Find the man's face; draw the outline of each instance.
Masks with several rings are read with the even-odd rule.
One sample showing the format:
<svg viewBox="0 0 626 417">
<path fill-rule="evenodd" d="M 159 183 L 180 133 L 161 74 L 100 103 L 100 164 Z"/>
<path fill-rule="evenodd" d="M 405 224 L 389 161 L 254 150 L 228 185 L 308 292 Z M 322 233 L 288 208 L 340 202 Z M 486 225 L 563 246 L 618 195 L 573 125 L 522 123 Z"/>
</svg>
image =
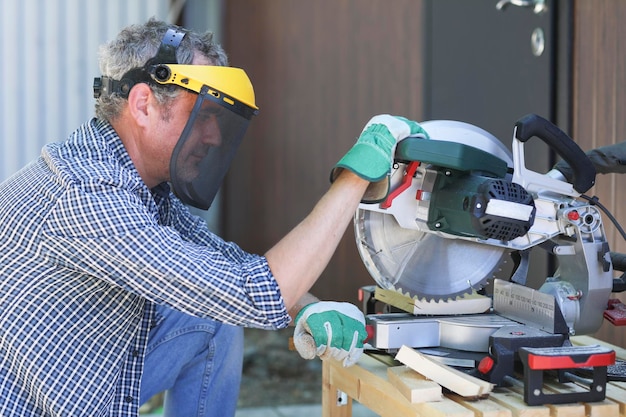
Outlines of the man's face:
<svg viewBox="0 0 626 417">
<path fill-rule="evenodd" d="M 148 142 L 152 144 L 154 161 L 162 172 L 161 178 L 158 182 L 169 181 L 173 173 L 169 172 L 172 155 L 192 114 L 198 95 L 182 89 L 178 96 L 168 103 L 159 106 L 159 114 Z M 190 128 L 188 136 L 177 156 L 178 176 L 180 180 L 189 181 L 195 178 L 199 173 L 199 165 L 211 147 L 221 145 L 222 139 L 217 120 L 220 111 L 227 111 L 216 104 L 205 100 L 196 116 L 193 124 Z"/>
<path fill-rule="evenodd" d="M 216 117 L 211 117 L 220 107 L 216 104 L 205 101 L 195 121 L 191 135 L 180 153 L 179 160 L 185 168 L 183 173 L 179 167 L 179 175 L 181 179 L 189 181 L 199 175 L 199 165 L 211 146 L 219 146 L 221 142 L 220 131 L 216 121 Z M 169 173 L 171 156 L 190 117 L 197 99 L 198 95 L 183 89 L 172 103 L 166 104 L 167 108 L 162 108 L 158 130 L 158 134 L 162 134 L 166 141 L 161 149 L 163 153 L 162 161 L 169 171 L 166 180 L 171 180 L 172 173 Z M 204 55 L 196 53 L 193 60 L 193 65 L 213 65 Z M 209 107 L 214 105 L 216 109 Z"/>
<path fill-rule="evenodd" d="M 222 143 L 222 137 L 218 121 L 220 117 L 220 112 L 228 111 L 216 103 L 204 100 L 194 119 L 189 131 L 188 136 L 184 142 L 178 156 L 178 163 L 180 167 L 178 174 L 181 180 L 190 181 L 198 176 L 200 172 L 200 165 L 212 147 L 219 147 Z M 197 99 L 197 95 L 191 94 L 193 96 Z M 191 117 L 192 110 L 188 113 Z"/>
</svg>

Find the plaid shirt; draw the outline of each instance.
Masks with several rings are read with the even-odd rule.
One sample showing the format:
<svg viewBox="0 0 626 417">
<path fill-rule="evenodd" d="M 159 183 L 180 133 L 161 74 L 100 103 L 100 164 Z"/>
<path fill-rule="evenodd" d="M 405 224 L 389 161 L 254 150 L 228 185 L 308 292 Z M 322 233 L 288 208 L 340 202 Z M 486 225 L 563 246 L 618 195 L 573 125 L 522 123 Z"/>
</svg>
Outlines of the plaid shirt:
<svg viewBox="0 0 626 417">
<path fill-rule="evenodd" d="M 0 416 L 132 416 L 138 414 L 140 386 L 145 348 L 156 304 L 163 304 L 193 315 L 210 318 L 234 325 L 268 328 L 285 328 L 289 320 L 279 289 L 264 257 L 250 254 L 210 233 L 202 219 L 192 215 L 164 184 L 150 190 L 145 186 L 118 136 L 108 123 L 94 119 L 82 126 L 63 143 L 47 145 L 38 159 L 0 185 L 0 405 Z"/>
</svg>

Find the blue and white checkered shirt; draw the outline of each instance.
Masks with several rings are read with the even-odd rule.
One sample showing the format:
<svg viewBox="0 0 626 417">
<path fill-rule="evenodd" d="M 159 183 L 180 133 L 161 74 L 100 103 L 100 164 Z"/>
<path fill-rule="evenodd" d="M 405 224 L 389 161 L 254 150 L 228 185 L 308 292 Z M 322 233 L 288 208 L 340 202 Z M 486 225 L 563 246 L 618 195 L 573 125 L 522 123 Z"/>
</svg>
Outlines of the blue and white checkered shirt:
<svg viewBox="0 0 626 417">
<path fill-rule="evenodd" d="M 234 325 L 270 328 L 284 328 L 290 320 L 278 287 L 264 257 L 247 253 L 233 243 L 226 242 L 211 233 L 201 219 L 192 215 L 164 183 L 150 191 L 141 179 L 117 134 L 108 123 L 94 119 L 82 126 L 64 142 L 45 146 L 41 157 L 0 185 L 0 416 L 137 416 L 139 394 L 145 348 L 156 304 L 163 304 L 193 315 L 210 318 Z"/>
</svg>

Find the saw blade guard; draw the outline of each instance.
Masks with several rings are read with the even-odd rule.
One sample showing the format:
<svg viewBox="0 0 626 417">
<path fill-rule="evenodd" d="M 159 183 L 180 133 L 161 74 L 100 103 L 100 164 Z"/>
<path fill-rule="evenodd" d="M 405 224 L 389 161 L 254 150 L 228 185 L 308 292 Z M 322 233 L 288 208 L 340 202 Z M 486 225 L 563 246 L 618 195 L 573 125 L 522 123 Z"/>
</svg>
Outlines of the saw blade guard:
<svg viewBox="0 0 626 417">
<path fill-rule="evenodd" d="M 423 189 L 427 189 L 432 179 L 422 165 L 419 171 L 411 174 L 413 178 L 406 178 L 407 164 L 397 161 L 390 179 L 391 190 L 403 187 L 404 191 L 395 195 L 393 201 L 386 204 L 361 204 L 354 218 L 355 236 L 359 253 L 369 273 L 382 288 L 395 290 L 411 297 L 436 301 L 453 299 L 481 288 L 501 267 L 508 259 L 506 248 L 483 244 L 431 229 L 424 213 L 429 210 L 416 197 L 416 193 Z M 464 122 L 443 120 L 421 122 L 432 141 L 450 142 L 450 153 L 442 156 L 442 163 L 454 167 L 461 163 L 454 160 L 453 150 L 459 143 L 479 150 L 485 158 L 497 159 L 505 169 L 514 167 L 511 153 L 501 141 L 483 129 Z M 470 169 L 479 171 L 481 163 L 480 157 L 474 157 L 474 162 Z"/>
<path fill-rule="evenodd" d="M 513 168 L 513 160 L 511 152 L 500 140 L 486 130 L 471 124 L 459 121 L 447 120 L 432 120 L 419 123 L 429 133 L 431 140 L 445 141 L 450 142 L 459 143 L 473 147 L 489 153 L 506 162 L 509 168 Z"/>
</svg>

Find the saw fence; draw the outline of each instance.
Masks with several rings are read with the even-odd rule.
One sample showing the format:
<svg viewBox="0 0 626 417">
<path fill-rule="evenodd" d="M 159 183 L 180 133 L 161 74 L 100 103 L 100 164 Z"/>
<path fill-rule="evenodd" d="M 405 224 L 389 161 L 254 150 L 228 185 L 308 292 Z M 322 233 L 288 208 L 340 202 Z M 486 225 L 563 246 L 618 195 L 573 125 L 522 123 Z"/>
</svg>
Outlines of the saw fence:
<svg viewBox="0 0 626 417">
<path fill-rule="evenodd" d="M 390 361 L 381 360 L 373 355 L 364 355 L 358 364 L 345 369 L 339 362 L 325 360 L 323 366 L 323 394 L 322 399 L 323 417 L 352 417 L 352 400 L 356 401 L 383 417 L 408 417 L 412 416 L 431 417 L 577 417 L 626 417 L 626 382 L 611 382 L 606 385 L 606 400 L 590 403 L 579 402 L 568 404 L 529 406 L 524 401 L 522 376 L 517 383 L 506 388 L 500 387 L 494 388 L 490 393 L 479 398 L 467 398 L 444 391 L 442 395 L 433 390 L 432 381 L 428 384 L 412 384 L 409 380 L 405 386 L 412 387 L 410 392 L 402 389 L 397 380 L 403 373 L 402 369 Z M 626 360 L 626 350 L 618 347 L 609 345 L 588 336 L 572 337 L 573 345 L 592 345 L 603 344 L 615 350 L 618 359 Z M 576 392 L 580 389 L 574 383 L 562 384 L 556 383 L 546 383 L 544 389 L 556 392 Z"/>
</svg>

